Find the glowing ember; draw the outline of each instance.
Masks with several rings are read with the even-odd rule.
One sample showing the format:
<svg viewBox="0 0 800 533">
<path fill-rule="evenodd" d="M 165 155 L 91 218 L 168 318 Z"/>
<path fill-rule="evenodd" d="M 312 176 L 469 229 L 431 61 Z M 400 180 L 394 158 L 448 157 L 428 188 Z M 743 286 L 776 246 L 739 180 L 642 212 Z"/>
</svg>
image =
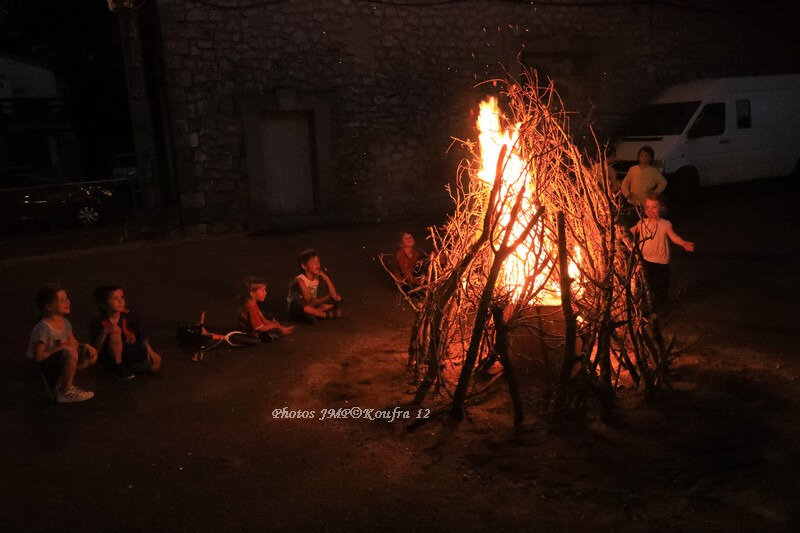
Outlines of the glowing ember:
<svg viewBox="0 0 800 533">
<path fill-rule="evenodd" d="M 481 164 L 477 176 L 485 186 L 487 200 L 494 181 L 496 165 L 503 146 L 508 146 L 500 191 L 500 214 L 495 242 L 511 223 L 511 239 L 518 239 L 536 212 L 535 170 L 520 152 L 521 148 L 518 144 L 520 124 L 510 124 L 501 114 L 495 97 L 481 102 L 478 123 Z M 501 276 L 503 289 L 509 292 L 513 300 L 518 301 L 524 292 L 529 293 L 538 291 L 532 302 L 541 305 L 560 305 L 560 290 L 558 276 L 550 276 L 557 253 L 556 238 L 540 222 L 527 238 L 505 262 Z M 521 211 L 516 220 L 511 221 L 511 210 L 522 186 L 525 190 Z M 531 270 L 528 265 L 542 264 L 536 258 L 544 258 L 547 267 L 537 273 Z M 570 261 L 568 274 L 576 279 L 580 273 L 577 264 Z M 580 250 L 576 247 L 574 251 L 575 257 L 580 262 Z M 526 288 L 526 281 L 533 285 Z"/>
</svg>

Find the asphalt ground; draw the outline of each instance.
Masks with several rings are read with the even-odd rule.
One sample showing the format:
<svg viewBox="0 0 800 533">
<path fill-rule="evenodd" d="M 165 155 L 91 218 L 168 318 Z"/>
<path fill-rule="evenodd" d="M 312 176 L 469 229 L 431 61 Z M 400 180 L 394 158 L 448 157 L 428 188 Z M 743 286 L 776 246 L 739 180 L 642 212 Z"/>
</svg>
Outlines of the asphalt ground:
<svg viewBox="0 0 800 533">
<path fill-rule="evenodd" d="M 351 419 L 319 420 L 323 409 L 349 407 L 381 409 L 407 400 L 413 390 L 404 367 L 407 334 L 411 318 L 375 260 L 377 253 L 393 251 L 399 222 L 250 236 L 240 235 L 156 244 L 136 243 L 0 262 L 0 339 L 4 339 L 0 359 L 0 511 L 4 529 L 226 530 L 235 529 L 622 529 L 789 528 L 795 522 L 797 450 L 798 328 L 798 187 L 789 181 L 774 181 L 706 191 L 696 203 L 674 209 L 668 216 L 679 234 L 697 244 L 696 254 L 676 253 L 673 263 L 674 311 L 667 326 L 681 338 L 699 346 L 680 361 L 677 398 L 654 407 L 620 402 L 627 424 L 552 435 L 544 423 L 530 416 L 525 436 L 510 434 L 507 402 L 502 398 L 455 430 L 434 425 L 409 433 L 398 423 Z M 129 307 L 145 319 L 152 343 L 165 360 L 162 374 L 121 383 L 107 379 L 97 368 L 78 376 L 76 383 L 97 395 L 83 404 L 55 405 L 43 398 L 24 354 L 30 330 L 37 319 L 32 297 L 39 286 L 51 280 L 65 284 L 72 302 L 72 324 L 82 341 L 95 308 L 90 294 L 96 285 L 111 282 L 124 285 Z M 234 325 L 236 314 L 235 284 L 247 275 L 261 275 L 271 283 L 266 306 L 282 319 L 287 285 L 295 273 L 296 252 L 314 246 L 344 299 L 345 317 L 311 326 L 299 325 L 293 335 L 278 342 L 250 348 L 213 350 L 197 363 L 176 343 L 174 329 L 207 311 L 207 321 L 221 331 Z M 274 418 L 273 411 L 316 411 L 312 420 Z"/>
</svg>

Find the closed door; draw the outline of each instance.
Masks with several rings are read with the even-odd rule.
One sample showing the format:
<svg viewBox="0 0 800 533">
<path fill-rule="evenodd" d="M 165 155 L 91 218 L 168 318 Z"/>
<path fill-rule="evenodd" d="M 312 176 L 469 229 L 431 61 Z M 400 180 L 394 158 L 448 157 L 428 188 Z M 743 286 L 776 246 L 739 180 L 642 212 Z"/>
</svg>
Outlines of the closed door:
<svg viewBox="0 0 800 533">
<path fill-rule="evenodd" d="M 314 170 L 311 128 L 311 113 L 298 111 L 276 111 L 262 114 L 260 122 L 260 146 L 262 167 L 250 175 L 250 189 L 251 205 L 253 209 L 268 215 L 285 215 L 311 213 L 314 209 Z"/>
</svg>

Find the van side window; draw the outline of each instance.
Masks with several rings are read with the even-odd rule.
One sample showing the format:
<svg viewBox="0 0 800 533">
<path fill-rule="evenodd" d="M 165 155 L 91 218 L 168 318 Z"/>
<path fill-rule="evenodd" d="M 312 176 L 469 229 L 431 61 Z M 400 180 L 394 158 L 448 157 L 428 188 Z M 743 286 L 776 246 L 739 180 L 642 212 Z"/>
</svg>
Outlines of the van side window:
<svg viewBox="0 0 800 533">
<path fill-rule="evenodd" d="M 713 103 L 705 105 L 689 130 L 687 134 L 687 138 L 695 138 L 722 135 L 725 131 L 725 104 L 721 102 L 719 103 Z"/>
<path fill-rule="evenodd" d="M 750 101 L 746 99 L 744 100 L 735 100 L 736 112 L 737 128 L 742 129 L 751 128 L 751 116 Z"/>
</svg>

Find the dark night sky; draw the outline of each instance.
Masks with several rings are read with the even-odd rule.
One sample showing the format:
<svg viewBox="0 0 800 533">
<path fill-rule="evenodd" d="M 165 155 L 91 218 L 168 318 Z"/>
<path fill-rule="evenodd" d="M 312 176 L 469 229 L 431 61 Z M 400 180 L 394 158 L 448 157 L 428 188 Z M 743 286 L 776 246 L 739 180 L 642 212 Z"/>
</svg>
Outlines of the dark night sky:
<svg viewBox="0 0 800 533">
<path fill-rule="evenodd" d="M 73 2 L 60 0 L 3 0 L 0 10 L 0 54 L 48 68 L 54 71 L 66 90 L 67 108 L 79 140 L 83 169 L 87 177 L 99 179 L 110 177 L 110 157 L 115 154 L 133 153 L 133 146 L 117 14 L 108 11 L 106 2 L 99 0 Z"/>
</svg>

